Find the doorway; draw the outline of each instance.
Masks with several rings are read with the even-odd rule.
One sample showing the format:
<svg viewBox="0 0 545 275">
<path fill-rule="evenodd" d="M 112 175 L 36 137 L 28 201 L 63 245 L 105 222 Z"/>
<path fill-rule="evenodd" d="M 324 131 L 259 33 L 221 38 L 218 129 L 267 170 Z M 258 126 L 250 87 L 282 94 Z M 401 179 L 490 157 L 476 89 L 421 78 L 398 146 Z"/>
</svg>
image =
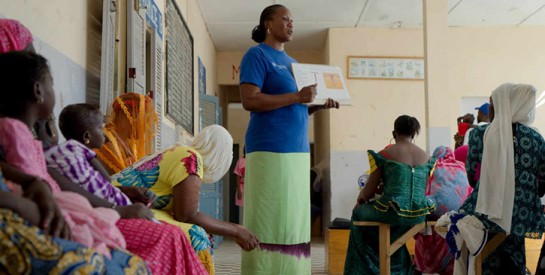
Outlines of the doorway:
<svg viewBox="0 0 545 275">
<path fill-rule="evenodd" d="M 241 208 L 237 206 L 234 202 L 236 201 L 236 185 L 238 184 L 237 180 L 237 176 L 234 172 L 237 162 L 240 156 L 239 152 L 240 146 L 239 144 L 233 144 L 233 160 L 231 166 L 229 170 L 229 185 L 228 189 L 229 199 L 228 197 L 229 203 L 229 212 L 228 210 L 229 215 L 228 220 L 232 223 L 241 224 Z"/>
</svg>

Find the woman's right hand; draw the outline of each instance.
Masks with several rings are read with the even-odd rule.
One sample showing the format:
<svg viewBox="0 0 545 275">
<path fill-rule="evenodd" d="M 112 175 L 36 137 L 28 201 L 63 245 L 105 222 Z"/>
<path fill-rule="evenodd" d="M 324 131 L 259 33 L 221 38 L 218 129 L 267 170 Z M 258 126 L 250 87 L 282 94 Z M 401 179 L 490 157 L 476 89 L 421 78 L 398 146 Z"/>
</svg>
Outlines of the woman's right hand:
<svg viewBox="0 0 545 275">
<path fill-rule="evenodd" d="M 300 91 L 296 93 L 298 103 L 311 103 L 314 99 L 317 93 L 317 84 L 307 86 L 303 87 Z"/>
<path fill-rule="evenodd" d="M 129 186 L 120 186 L 119 189 L 120 190 L 134 203 L 135 203 L 139 202 L 144 204 L 149 207 L 149 205 L 155 201 L 156 197 L 156 195 L 148 189 L 143 187 Z"/>
<path fill-rule="evenodd" d="M 37 178 L 26 187 L 24 191 L 24 197 L 25 197 L 33 201 L 38 207 L 41 219 L 38 226 L 42 229 L 45 234 L 70 240 L 71 238 L 71 232 L 69 226 L 65 221 L 63 216 L 55 201 L 50 189 L 46 182 L 38 178 Z"/>
<path fill-rule="evenodd" d="M 256 235 L 244 227 L 240 225 L 236 224 L 233 225 L 236 227 L 236 234 L 234 237 L 236 242 L 242 249 L 246 251 L 250 251 L 257 247 L 259 245 L 259 241 Z"/>
<path fill-rule="evenodd" d="M 143 204 L 141 203 L 135 203 L 135 204 L 124 206 L 119 206 L 114 209 L 119 213 L 119 214 L 122 219 L 146 219 L 151 220 L 155 217 L 154 216 L 153 212 Z"/>
</svg>

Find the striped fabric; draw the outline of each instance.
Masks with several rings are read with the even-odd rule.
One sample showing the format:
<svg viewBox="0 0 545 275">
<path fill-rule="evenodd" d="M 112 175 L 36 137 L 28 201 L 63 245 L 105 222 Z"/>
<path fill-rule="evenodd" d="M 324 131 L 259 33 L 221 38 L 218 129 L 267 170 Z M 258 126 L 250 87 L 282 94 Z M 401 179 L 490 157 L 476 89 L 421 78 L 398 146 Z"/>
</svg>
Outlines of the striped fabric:
<svg viewBox="0 0 545 275">
<path fill-rule="evenodd" d="M 97 156 L 93 151 L 77 141 L 73 140 L 69 140 L 49 149 L 44 153 L 48 166 L 55 169 L 75 183 L 79 184 L 83 188 L 92 193 L 116 205 L 130 205 L 131 202 L 127 196 L 115 187 L 92 166 L 89 162 Z"/>
</svg>

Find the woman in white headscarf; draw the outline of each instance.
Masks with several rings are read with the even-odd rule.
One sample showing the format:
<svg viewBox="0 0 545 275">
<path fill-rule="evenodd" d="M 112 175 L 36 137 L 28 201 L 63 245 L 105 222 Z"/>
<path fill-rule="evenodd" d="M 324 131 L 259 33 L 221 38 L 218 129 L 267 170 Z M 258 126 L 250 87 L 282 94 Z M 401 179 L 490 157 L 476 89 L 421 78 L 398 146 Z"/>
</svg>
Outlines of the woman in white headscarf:
<svg viewBox="0 0 545 275">
<path fill-rule="evenodd" d="M 113 171 L 118 173 L 112 176 L 115 185 L 144 187 L 157 196 L 152 205 L 155 218 L 180 227 L 186 233 L 199 258 L 210 275 L 214 274 L 214 269 L 211 251 L 212 245 L 207 234 L 219 235 L 233 238 L 243 250 L 253 250 L 259 242 L 255 234 L 240 225 L 225 222 L 211 217 L 199 211 L 199 203 L 201 183 L 215 183 L 225 175 L 231 165 L 233 140 L 228 131 L 220 125 L 211 125 L 201 130 L 192 141 L 185 146 L 176 145 L 162 152 L 143 157 L 138 157 L 145 154 L 145 149 L 149 147 L 144 137 L 153 137 L 153 127 L 156 120 L 152 117 L 149 121 L 139 117 L 145 112 L 147 116 L 154 113 L 152 108 L 146 108 L 149 98 L 132 92 L 117 100 L 113 107 L 113 111 L 120 110 L 118 114 L 113 118 L 108 119 L 110 125 L 105 131 L 108 141 L 98 152 L 99 158 Z M 119 167 L 127 167 L 118 172 Z M 139 133 L 148 133 L 140 136 Z"/>
<path fill-rule="evenodd" d="M 481 126 L 473 130 L 469 138 L 469 151 L 466 168 L 470 182 L 480 166 L 481 177 L 473 192 L 460 208 L 460 212 L 477 216 L 490 232 L 506 232 L 508 237 L 501 246 L 485 259 L 483 265 L 483 274 L 525 274 L 525 250 L 524 237 L 540 238 L 545 228 L 545 218 L 540 198 L 543 194 L 545 183 L 545 142 L 542 136 L 530 126 L 534 119 L 536 90 L 532 85 L 506 83 L 494 90 L 490 99 L 490 108 L 489 112 L 492 122 L 488 125 Z"/>
<path fill-rule="evenodd" d="M 232 161 L 232 151 L 233 141 L 231 135 L 224 127 L 217 125 L 211 125 L 201 130 L 188 146 L 175 146 L 162 153 L 149 157 L 120 172 L 124 176 L 116 180 L 123 185 L 143 185 L 147 187 L 159 197 L 153 204 L 155 217 L 161 220 L 186 227 L 183 223 L 199 225 L 210 234 L 220 235 L 234 238 L 237 243 L 245 250 L 252 250 L 258 243 L 256 236 L 240 225 L 228 223 L 210 217 L 199 211 L 199 195 L 201 183 L 208 184 L 217 182 L 227 173 Z M 139 174 L 140 181 L 135 182 L 134 174 L 137 170 Z M 199 242 L 192 237 L 192 243 Z M 192 229 L 188 229 L 190 236 Z M 156 178 L 152 176 L 156 172 Z M 201 240 L 202 243 L 209 240 Z"/>
</svg>

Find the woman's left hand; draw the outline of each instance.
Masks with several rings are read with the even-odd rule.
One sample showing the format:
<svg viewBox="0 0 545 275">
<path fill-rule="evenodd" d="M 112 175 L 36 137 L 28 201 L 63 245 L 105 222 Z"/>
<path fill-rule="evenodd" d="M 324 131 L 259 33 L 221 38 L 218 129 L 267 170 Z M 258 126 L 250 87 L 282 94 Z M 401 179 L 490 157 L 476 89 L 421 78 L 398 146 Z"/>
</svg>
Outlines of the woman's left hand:
<svg viewBox="0 0 545 275">
<path fill-rule="evenodd" d="M 154 214 L 151 210 L 141 203 L 133 203 L 135 204 L 124 206 L 120 206 L 115 208 L 115 209 L 119 214 L 122 219 L 142 219 L 153 220 L 154 218 Z"/>
<path fill-rule="evenodd" d="M 364 194 L 363 190 L 361 190 L 358 196 L 357 201 L 356 207 L 366 203 L 368 202 L 367 199 L 364 198 Z"/>
<path fill-rule="evenodd" d="M 156 195 L 148 189 L 143 187 L 129 186 L 122 186 L 118 188 L 134 203 L 140 202 L 147 206 L 148 206 L 155 201 L 156 197 Z"/>
<path fill-rule="evenodd" d="M 323 105 L 324 109 L 330 109 L 332 108 L 339 109 L 340 105 L 339 102 L 336 101 L 331 98 L 329 98 L 325 101 L 327 102 Z"/>
</svg>

